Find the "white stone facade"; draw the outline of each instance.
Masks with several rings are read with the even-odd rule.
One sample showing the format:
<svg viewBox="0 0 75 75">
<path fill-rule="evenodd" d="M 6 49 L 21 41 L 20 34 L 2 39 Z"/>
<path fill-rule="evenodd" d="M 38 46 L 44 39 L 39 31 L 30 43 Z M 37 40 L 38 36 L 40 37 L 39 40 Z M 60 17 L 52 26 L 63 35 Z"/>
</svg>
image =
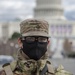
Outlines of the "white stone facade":
<svg viewBox="0 0 75 75">
<path fill-rule="evenodd" d="M 57 20 L 59 21 L 55 20 L 57 21 L 49 21 L 50 27 L 50 35 L 57 38 L 65 38 L 66 37 L 71 38 L 75 38 L 75 22 L 71 21 L 63 20 Z"/>
<path fill-rule="evenodd" d="M 13 33 L 16 32 L 20 32 L 20 25 L 19 27 L 20 22 L 0 22 L 0 39 L 6 38 L 4 39 L 6 39 L 10 38 Z"/>
<path fill-rule="evenodd" d="M 63 10 L 61 3 L 61 0 L 36 0 L 37 4 L 36 8 L 34 10 L 34 17 L 38 19 L 44 19 L 48 21 L 50 25 L 49 29 L 50 27 L 50 35 L 56 37 L 62 37 L 60 38 L 65 37 L 75 37 L 75 22 L 74 21 L 70 21 L 66 20 L 63 14 L 64 13 Z"/>
<path fill-rule="evenodd" d="M 65 38 L 67 38 L 71 41 L 73 45 L 71 46 L 75 46 L 75 22 L 74 21 L 70 21 L 66 20 L 66 19 L 63 14 L 64 13 L 63 8 L 61 4 L 61 0 L 36 0 L 36 4 L 37 4 L 36 8 L 34 10 L 34 17 L 38 19 L 43 19 L 47 21 L 48 21 L 50 28 L 49 26 L 49 30 L 50 36 L 54 38 L 52 44 L 53 42 L 52 47 L 53 49 L 50 50 L 55 50 L 56 52 L 55 56 L 53 57 L 59 57 L 60 53 L 63 49 L 63 45 L 62 45 L 64 41 Z M 73 47 L 74 49 L 73 50 L 75 51 L 75 47 Z M 54 41 L 55 40 L 57 41 Z"/>
<path fill-rule="evenodd" d="M 45 20 L 56 19 L 65 19 L 63 15 L 63 9 L 61 5 L 61 0 L 37 0 L 36 3 L 37 1 L 37 6 L 34 11 L 35 13 L 34 12 L 34 17 L 40 19 L 38 18 L 43 19 L 44 17 Z"/>
</svg>

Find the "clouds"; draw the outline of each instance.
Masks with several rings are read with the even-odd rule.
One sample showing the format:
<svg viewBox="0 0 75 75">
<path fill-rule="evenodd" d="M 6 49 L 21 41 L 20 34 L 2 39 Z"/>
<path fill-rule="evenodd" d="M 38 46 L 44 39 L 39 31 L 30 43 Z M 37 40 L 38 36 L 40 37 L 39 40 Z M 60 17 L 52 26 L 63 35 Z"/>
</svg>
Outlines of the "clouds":
<svg viewBox="0 0 75 75">
<path fill-rule="evenodd" d="M 36 7 L 36 5 L 35 1 L 37 0 L 0 0 L 0 20 L 9 20 L 7 21 L 12 20 L 16 18 L 27 19 L 25 18 L 33 17 L 34 10 L 33 12 L 35 5 Z M 72 19 L 70 18 L 74 19 L 75 17 L 75 0 L 62 0 L 62 4 L 64 9 L 64 14 L 67 18 Z"/>
<path fill-rule="evenodd" d="M 64 9 L 64 15 L 65 15 L 67 19 L 71 20 L 75 20 L 75 0 L 63 0 L 63 4 L 62 2 Z"/>
<path fill-rule="evenodd" d="M 74 11 L 75 9 L 75 0 L 63 0 L 63 6 L 65 11 Z"/>
<path fill-rule="evenodd" d="M 0 3 L 0 20 L 7 20 L 5 19 L 10 20 L 12 20 L 16 18 L 23 18 L 32 17 L 33 13 L 33 9 L 35 6 L 35 0 L 1 0 Z"/>
</svg>

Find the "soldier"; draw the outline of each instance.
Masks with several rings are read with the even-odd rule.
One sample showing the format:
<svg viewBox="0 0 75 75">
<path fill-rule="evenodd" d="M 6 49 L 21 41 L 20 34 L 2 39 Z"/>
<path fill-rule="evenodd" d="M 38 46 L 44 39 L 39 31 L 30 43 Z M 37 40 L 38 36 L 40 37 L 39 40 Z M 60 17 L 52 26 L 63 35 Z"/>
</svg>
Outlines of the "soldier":
<svg viewBox="0 0 75 75">
<path fill-rule="evenodd" d="M 23 20 L 25 21 L 21 22 L 20 27 L 21 36 L 18 40 L 18 43 L 20 47 L 20 50 L 18 52 L 17 60 L 13 62 L 4 64 L 3 67 L 4 70 L 0 72 L 0 75 L 73 75 L 69 73 L 70 72 L 65 71 L 63 67 L 61 66 L 60 66 L 56 69 L 55 70 L 48 58 L 48 54 L 47 51 L 49 50 L 47 50 L 49 42 L 49 25 L 46 21 L 42 20 L 30 19 L 26 19 L 28 20 Z"/>
</svg>

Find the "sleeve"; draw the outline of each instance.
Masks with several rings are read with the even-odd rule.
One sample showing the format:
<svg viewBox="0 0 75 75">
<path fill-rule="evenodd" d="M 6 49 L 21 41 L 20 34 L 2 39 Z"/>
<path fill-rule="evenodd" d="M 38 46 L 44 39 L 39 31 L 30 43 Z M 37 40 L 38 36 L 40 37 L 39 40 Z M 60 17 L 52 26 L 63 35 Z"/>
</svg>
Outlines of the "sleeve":
<svg viewBox="0 0 75 75">
<path fill-rule="evenodd" d="M 0 75 L 6 75 L 5 71 L 3 70 L 1 70 L 0 73 Z"/>
<path fill-rule="evenodd" d="M 63 69 L 65 68 L 61 65 L 56 69 L 55 75 L 73 75 L 73 74 Z"/>
</svg>

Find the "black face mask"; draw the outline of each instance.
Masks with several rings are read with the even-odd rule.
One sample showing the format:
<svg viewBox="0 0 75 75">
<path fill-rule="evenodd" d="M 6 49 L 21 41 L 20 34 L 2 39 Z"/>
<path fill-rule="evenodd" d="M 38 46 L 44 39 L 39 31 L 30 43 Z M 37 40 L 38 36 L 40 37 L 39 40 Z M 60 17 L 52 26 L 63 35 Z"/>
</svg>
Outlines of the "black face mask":
<svg viewBox="0 0 75 75">
<path fill-rule="evenodd" d="M 23 42 L 23 49 L 22 49 L 25 54 L 31 59 L 38 60 L 44 55 L 47 50 L 47 44 L 49 43 L 45 42 L 37 42 L 39 41 L 31 42 L 30 43 L 25 41 L 26 40 L 21 41 Z"/>
</svg>

